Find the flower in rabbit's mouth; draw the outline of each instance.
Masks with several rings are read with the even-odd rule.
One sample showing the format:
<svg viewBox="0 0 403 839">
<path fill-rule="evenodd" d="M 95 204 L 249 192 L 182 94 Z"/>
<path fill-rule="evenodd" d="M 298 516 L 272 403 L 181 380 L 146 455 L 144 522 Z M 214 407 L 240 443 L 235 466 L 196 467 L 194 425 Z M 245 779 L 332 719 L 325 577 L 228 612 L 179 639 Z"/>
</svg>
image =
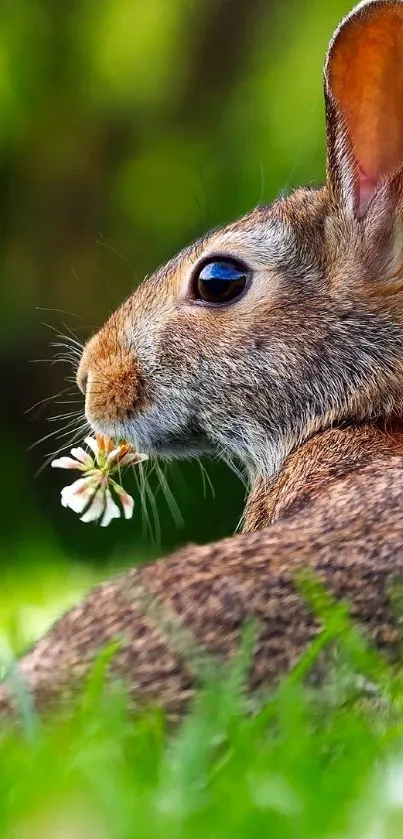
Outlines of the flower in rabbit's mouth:
<svg viewBox="0 0 403 839">
<path fill-rule="evenodd" d="M 108 437 L 99 436 L 95 438 L 88 436 L 84 441 L 93 454 L 80 447 L 70 449 L 72 457 L 64 456 L 51 461 L 52 468 L 79 470 L 83 476 L 61 490 L 61 504 L 81 515 L 81 521 L 86 522 L 99 520 L 101 526 L 105 527 L 115 518 L 120 518 L 122 510 L 126 519 L 132 518 L 134 503 L 133 498 L 111 476 L 119 472 L 124 466 L 137 464 L 147 459 L 147 455 L 135 451 L 133 447 L 126 443 L 116 444 Z"/>
</svg>

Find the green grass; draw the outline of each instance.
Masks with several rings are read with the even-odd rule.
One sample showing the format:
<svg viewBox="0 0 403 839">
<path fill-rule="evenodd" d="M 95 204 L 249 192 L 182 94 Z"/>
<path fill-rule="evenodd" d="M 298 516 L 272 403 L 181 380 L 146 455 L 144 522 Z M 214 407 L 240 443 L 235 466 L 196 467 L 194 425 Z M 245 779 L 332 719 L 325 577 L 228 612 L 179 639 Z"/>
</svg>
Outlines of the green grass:
<svg viewBox="0 0 403 839">
<path fill-rule="evenodd" d="M 169 839 L 272 837 L 280 839 L 342 839 L 400 839 L 403 835 L 403 676 L 389 668 L 350 625 L 344 608 L 330 604 L 321 591 L 309 585 L 306 593 L 324 621 L 324 631 L 295 669 L 270 696 L 247 697 L 244 686 L 255 629 L 247 627 L 237 661 L 225 669 L 208 662 L 202 668 L 200 690 L 186 718 L 174 728 L 155 707 L 129 714 L 123 686 L 105 687 L 104 669 L 114 650 L 106 650 L 98 661 L 74 709 L 49 719 L 37 718 L 19 687 L 21 718 L 18 728 L 3 722 L 0 739 L 0 836 L 10 839 Z M 325 682 L 316 688 L 307 678 L 313 664 L 327 649 L 331 662 Z"/>
</svg>

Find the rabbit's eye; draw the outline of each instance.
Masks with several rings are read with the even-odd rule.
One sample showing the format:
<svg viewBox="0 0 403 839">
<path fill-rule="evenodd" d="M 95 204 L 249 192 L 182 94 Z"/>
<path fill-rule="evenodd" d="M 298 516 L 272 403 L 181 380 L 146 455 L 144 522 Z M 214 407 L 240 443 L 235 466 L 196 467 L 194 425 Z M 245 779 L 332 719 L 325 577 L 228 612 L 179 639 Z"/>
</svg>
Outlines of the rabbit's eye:
<svg viewBox="0 0 403 839">
<path fill-rule="evenodd" d="M 231 260 L 216 260 L 205 264 L 196 276 L 194 286 L 194 291 L 196 299 L 213 304 L 224 304 L 240 296 L 246 287 L 248 280 L 248 271 L 240 264 Z"/>
</svg>

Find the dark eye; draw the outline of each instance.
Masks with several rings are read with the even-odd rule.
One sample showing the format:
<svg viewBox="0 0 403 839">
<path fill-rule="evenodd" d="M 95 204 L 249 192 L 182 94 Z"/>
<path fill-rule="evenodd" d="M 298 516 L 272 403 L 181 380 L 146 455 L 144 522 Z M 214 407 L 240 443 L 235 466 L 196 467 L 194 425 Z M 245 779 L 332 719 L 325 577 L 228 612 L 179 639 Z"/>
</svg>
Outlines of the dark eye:
<svg viewBox="0 0 403 839">
<path fill-rule="evenodd" d="M 214 260 L 204 265 L 200 270 L 195 279 L 194 290 L 196 299 L 215 304 L 224 304 L 240 296 L 245 289 L 248 279 L 248 271 L 240 264 L 231 260 Z"/>
</svg>

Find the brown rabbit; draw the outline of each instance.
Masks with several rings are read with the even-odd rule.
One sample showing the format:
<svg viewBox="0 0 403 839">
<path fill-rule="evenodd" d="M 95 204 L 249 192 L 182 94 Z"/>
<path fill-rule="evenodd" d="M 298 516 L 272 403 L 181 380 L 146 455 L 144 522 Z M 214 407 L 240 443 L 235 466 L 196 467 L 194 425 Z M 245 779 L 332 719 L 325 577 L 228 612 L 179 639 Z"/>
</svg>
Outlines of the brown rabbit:
<svg viewBox="0 0 403 839">
<path fill-rule="evenodd" d="M 327 132 L 327 182 L 323 188 L 298 190 L 199 240 L 144 282 L 85 346 L 77 379 L 86 396 L 86 415 L 95 432 L 132 441 L 139 449 L 156 455 L 185 457 L 218 452 L 242 462 L 252 488 L 244 516 L 244 533 L 211 546 L 187 548 L 156 564 L 133 571 L 94 590 L 80 605 L 64 616 L 19 664 L 20 672 L 41 706 L 79 681 L 104 643 L 119 634 L 123 640 L 113 666 L 126 676 L 136 698 L 157 699 L 173 712 L 183 707 L 193 687 L 194 674 L 178 648 L 165 638 L 158 610 L 186 629 L 199 645 L 218 658 L 231 656 L 246 618 L 258 618 L 260 630 L 251 675 L 253 689 L 271 683 L 295 662 L 320 627 L 295 587 L 295 571 L 308 564 L 335 596 L 349 599 L 352 613 L 378 645 L 395 654 L 399 649 L 398 622 L 389 606 L 388 587 L 394 572 L 403 572 L 403 226 L 403 1 L 379 0 L 360 4 L 339 26 L 330 44 L 324 76 Z M 0 700 L 9 707 L 6 686 Z"/>
</svg>

